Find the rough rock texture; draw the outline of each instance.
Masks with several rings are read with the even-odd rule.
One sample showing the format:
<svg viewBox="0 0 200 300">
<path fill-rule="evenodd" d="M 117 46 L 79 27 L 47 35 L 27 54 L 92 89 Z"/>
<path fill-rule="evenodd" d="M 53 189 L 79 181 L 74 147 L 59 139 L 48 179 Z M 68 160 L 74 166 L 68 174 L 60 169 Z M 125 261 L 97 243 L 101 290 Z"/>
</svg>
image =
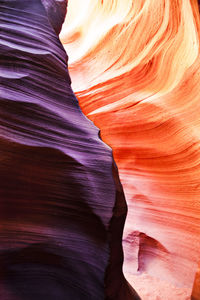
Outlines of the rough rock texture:
<svg viewBox="0 0 200 300">
<path fill-rule="evenodd" d="M 0 2 L 1 56 L 2 64 L 1 77 L 0 124 L 0 150 L 1 154 L 0 175 L 0 300 L 33 300 L 37 299 L 60 300 L 93 300 L 140 299 L 124 278 L 122 271 L 123 256 L 121 243 L 123 227 L 126 214 L 126 205 L 116 168 L 113 162 L 111 149 L 100 140 L 98 129 L 82 114 L 75 96 L 72 91 L 67 66 L 67 56 L 57 36 L 64 17 L 66 4 L 62 1 L 20 0 L 6 0 Z"/>
<path fill-rule="evenodd" d="M 74 0 L 69 3 L 69 15 L 61 33 L 61 39 L 70 55 L 69 65 L 74 84 L 73 86 L 83 111 L 101 130 L 101 137 L 112 147 L 127 200 L 129 211 L 124 234 L 125 265 L 124 269 L 129 276 L 136 273 L 150 275 L 155 286 L 156 278 L 175 288 L 169 290 L 169 299 L 178 299 L 176 292 L 178 288 L 189 289 L 191 293 L 200 253 L 200 116 L 200 53 L 199 48 L 200 30 L 198 4 L 197 0 L 150 0 L 112 0 L 97 1 L 89 0 Z M 158 284 L 156 297 L 166 300 L 166 292 L 163 296 Z M 77 6 L 82 8 L 77 16 Z M 150 293 L 149 300 L 155 300 Z M 151 284 L 148 279 L 149 289 Z"/>
</svg>

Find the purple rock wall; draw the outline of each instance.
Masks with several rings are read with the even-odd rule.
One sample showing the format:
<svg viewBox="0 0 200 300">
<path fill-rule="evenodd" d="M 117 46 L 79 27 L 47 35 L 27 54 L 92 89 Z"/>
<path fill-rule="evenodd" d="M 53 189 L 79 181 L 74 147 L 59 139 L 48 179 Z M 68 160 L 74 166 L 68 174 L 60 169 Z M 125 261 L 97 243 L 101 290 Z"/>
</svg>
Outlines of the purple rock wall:
<svg viewBox="0 0 200 300">
<path fill-rule="evenodd" d="M 127 208 L 116 168 L 113 162 L 111 149 L 100 140 L 98 129 L 82 113 L 70 85 L 70 79 L 67 68 L 67 56 L 57 36 L 65 14 L 66 3 L 49 1 L 50 6 L 39 0 L 0 0 L 1 54 L 1 61 L 0 140 L 1 163 L 0 168 L 0 274 L 0 300 L 33 300 L 37 299 L 60 300 L 100 300 L 104 299 L 113 300 L 140 299 L 124 279 L 122 271 L 123 256 L 121 242 L 123 229 Z"/>
</svg>

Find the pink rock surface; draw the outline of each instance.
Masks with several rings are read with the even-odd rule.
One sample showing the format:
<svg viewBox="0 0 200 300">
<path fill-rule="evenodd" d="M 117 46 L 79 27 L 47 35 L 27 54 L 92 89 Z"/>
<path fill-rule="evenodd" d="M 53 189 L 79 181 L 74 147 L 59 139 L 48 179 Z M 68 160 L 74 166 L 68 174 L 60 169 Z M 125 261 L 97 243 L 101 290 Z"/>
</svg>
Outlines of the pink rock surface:
<svg viewBox="0 0 200 300">
<path fill-rule="evenodd" d="M 137 291 L 140 295 L 142 299 L 143 300 L 190 300 L 191 298 L 191 289 L 189 288 L 181 288 L 174 285 L 164 280 L 161 280 L 152 276 L 151 276 L 146 273 L 144 273 L 140 275 L 131 275 L 127 273 L 127 278 L 131 284 L 135 287 Z"/>
</svg>

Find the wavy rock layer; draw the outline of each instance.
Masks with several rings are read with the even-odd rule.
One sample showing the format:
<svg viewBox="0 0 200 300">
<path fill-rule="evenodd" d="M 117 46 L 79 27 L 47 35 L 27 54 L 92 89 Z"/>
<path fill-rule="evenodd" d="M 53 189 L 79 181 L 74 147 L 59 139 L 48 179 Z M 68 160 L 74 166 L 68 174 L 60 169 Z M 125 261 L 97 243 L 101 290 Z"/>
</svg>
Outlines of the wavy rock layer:
<svg viewBox="0 0 200 300">
<path fill-rule="evenodd" d="M 171 284 L 175 287 L 186 288 L 191 292 L 200 251 L 200 149 L 200 101 L 199 97 L 200 93 L 199 16 L 197 1 L 181 0 L 143 0 L 139 1 L 127 0 L 119 0 L 89 1 L 73 0 L 69 5 L 69 14 L 60 36 L 62 41 L 70 55 L 70 69 L 76 94 L 83 111 L 101 130 L 101 138 L 112 147 L 128 204 L 129 212 L 124 235 L 125 269 L 127 274 L 146 274 Z M 178 299 L 177 294 L 171 294 L 170 288 L 168 299 Z M 157 297 L 166 299 L 159 290 Z M 147 299 L 153 300 L 151 295 Z"/>
<path fill-rule="evenodd" d="M 102 142 L 98 136 L 99 131 L 81 112 L 76 98 L 72 91 L 66 62 L 67 56 L 57 36 L 65 14 L 66 3 L 62 1 L 18 0 L 0 1 L 2 77 L 1 81 L 0 138 L 1 159 L 0 170 L 0 223 L 0 300 L 29 300 L 33 299 L 64 300 L 140 299 L 124 279 L 122 271 L 123 254 L 122 249 L 122 234 L 126 211 L 126 205 L 123 193 L 113 161 L 111 149 Z"/>
</svg>

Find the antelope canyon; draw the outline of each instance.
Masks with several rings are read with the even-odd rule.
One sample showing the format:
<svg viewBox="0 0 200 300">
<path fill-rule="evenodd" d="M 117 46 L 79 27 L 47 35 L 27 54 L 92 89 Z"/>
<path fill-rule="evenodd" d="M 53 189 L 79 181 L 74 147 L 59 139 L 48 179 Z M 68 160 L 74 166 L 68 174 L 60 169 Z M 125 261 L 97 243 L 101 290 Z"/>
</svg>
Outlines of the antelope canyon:
<svg viewBox="0 0 200 300">
<path fill-rule="evenodd" d="M 200 78 L 200 28 L 199 5 L 197 0 L 77 0 L 55 0 L 0 0 L 0 21 L 1 39 L 0 148 L 1 153 L 0 180 L 0 300 L 182 300 L 200 300 Z"/>
<path fill-rule="evenodd" d="M 120 179 L 123 186 L 128 207 L 128 215 L 123 236 L 124 258 L 124 270 L 126 277 L 139 294 L 143 300 L 190 300 L 193 289 L 193 299 L 200 300 L 198 264 L 200 260 L 200 92 L 200 52 L 199 47 L 200 27 L 199 8 L 197 0 L 75 0 L 70 0 L 68 6 L 68 13 L 61 31 L 60 38 L 69 56 L 69 69 L 72 80 L 72 86 L 83 112 L 100 129 L 101 139 L 113 149 L 114 158 L 118 166 Z"/>
</svg>

